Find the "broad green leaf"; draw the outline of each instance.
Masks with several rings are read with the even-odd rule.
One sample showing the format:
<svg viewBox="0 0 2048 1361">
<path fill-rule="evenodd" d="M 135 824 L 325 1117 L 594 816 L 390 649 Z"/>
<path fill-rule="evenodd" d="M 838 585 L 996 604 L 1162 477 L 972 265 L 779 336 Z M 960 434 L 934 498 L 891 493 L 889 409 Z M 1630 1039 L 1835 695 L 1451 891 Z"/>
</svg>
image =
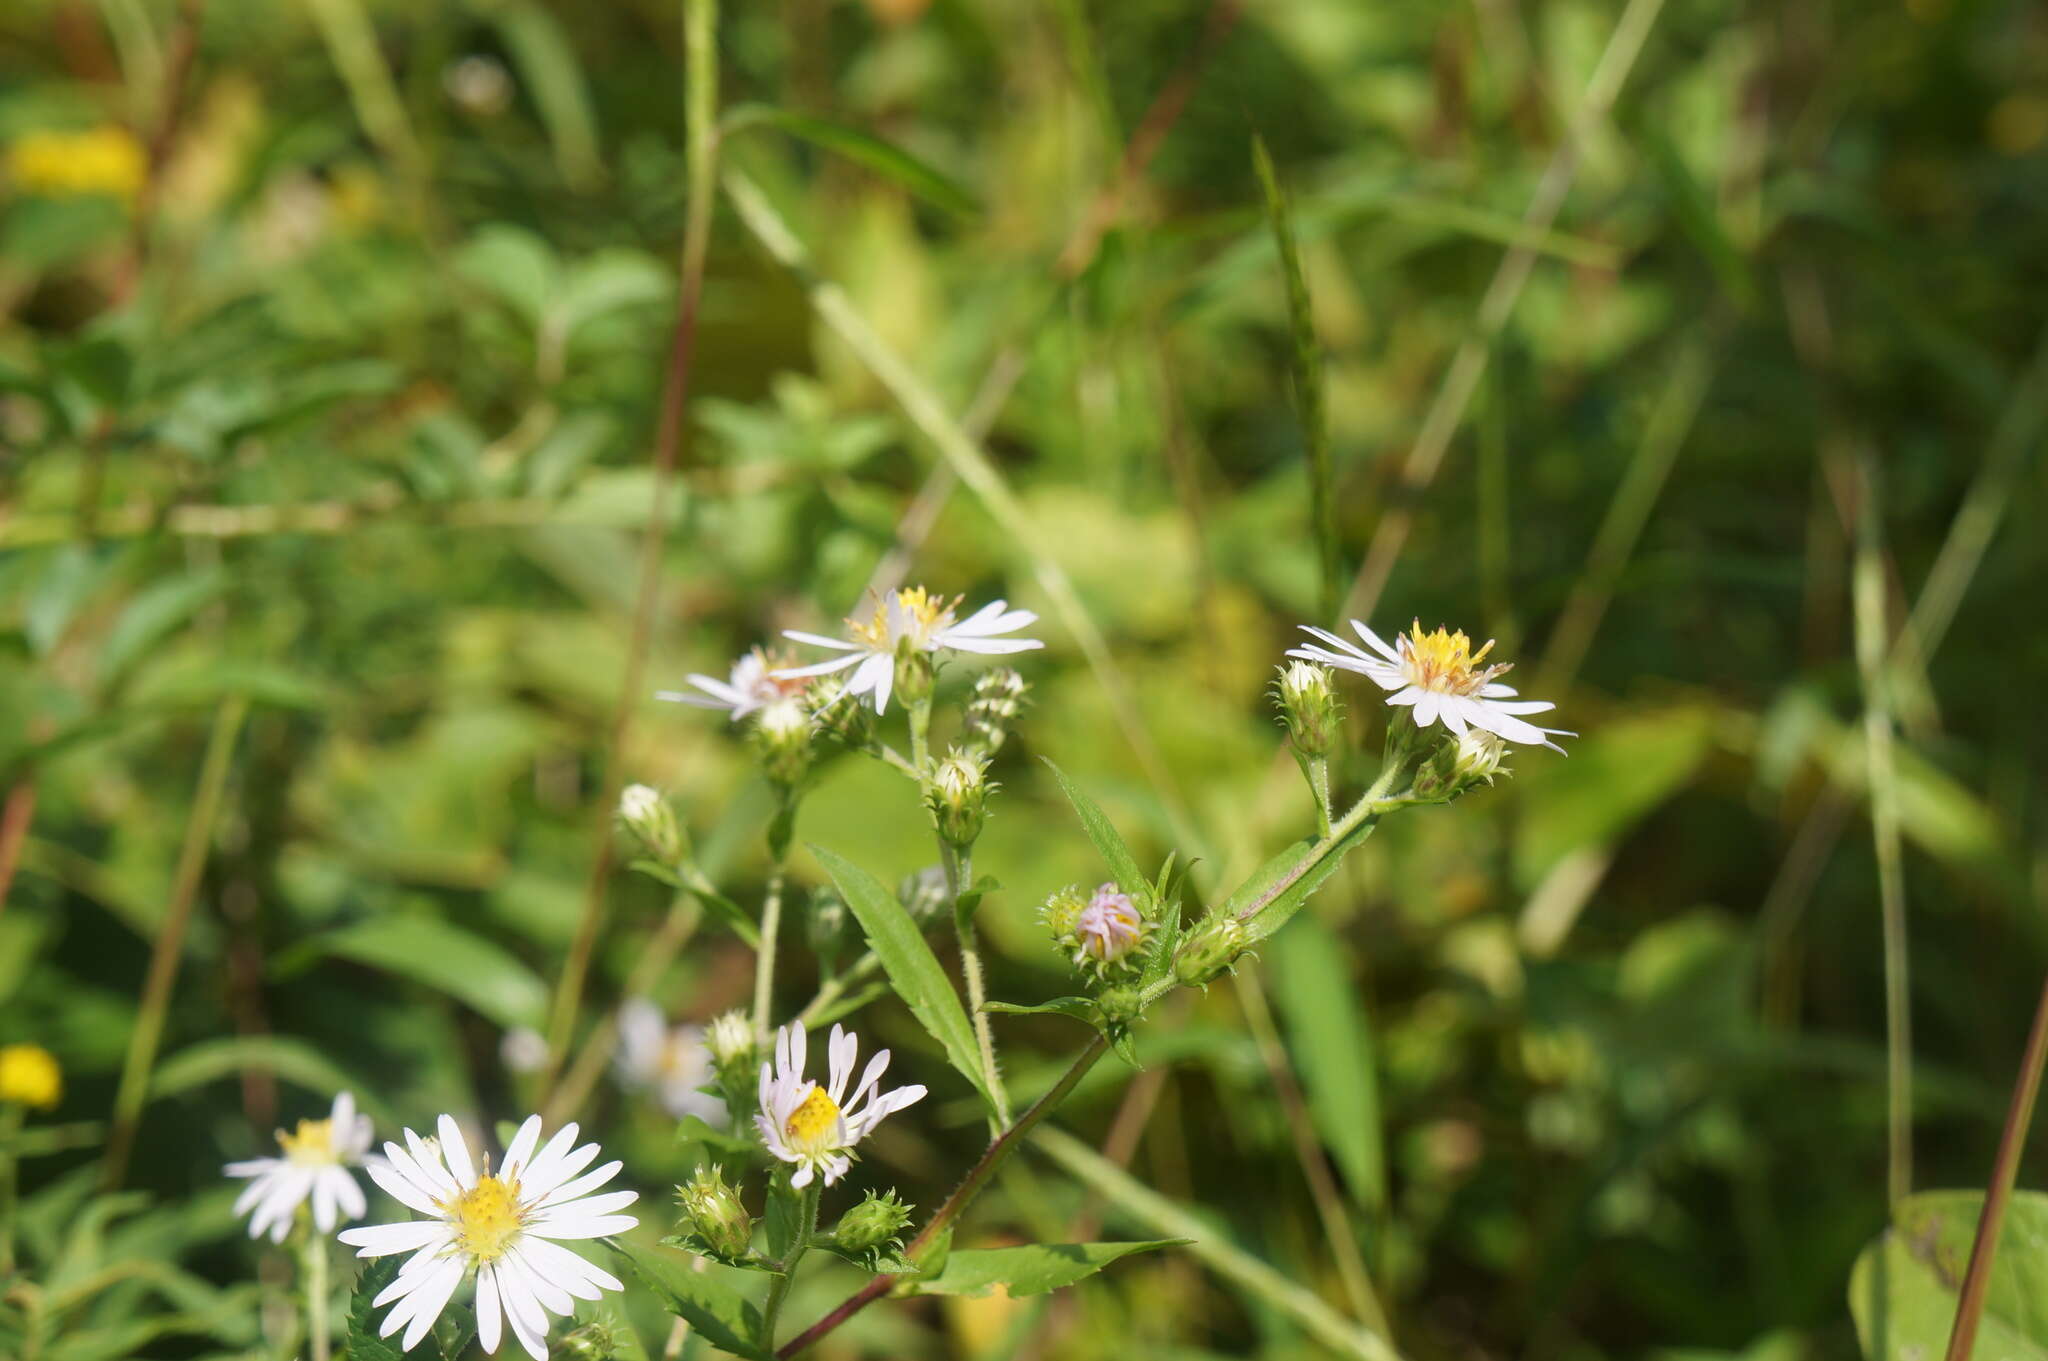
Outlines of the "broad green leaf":
<svg viewBox="0 0 2048 1361">
<path fill-rule="evenodd" d="M 1051 769 L 1082 823 L 1084 830 L 1109 868 L 1121 891 L 1134 895 L 1151 896 L 1151 884 L 1121 836 L 1101 808 L 1056 765 L 1047 759 L 1046 765 Z"/>
<path fill-rule="evenodd" d="M 455 269 L 465 280 L 503 300 L 531 325 L 538 328 L 561 276 L 561 264 L 555 252 L 542 238 L 523 228 L 501 223 L 483 226 L 454 256 Z"/>
<path fill-rule="evenodd" d="M 495 943 L 446 922 L 423 916 L 389 915 L 368 920 L 308 939 L 279 959 L 276 972 L 289 974 L 319 956 L 341 958 L 379 968 L 460 1000 L 507 1029 L 540 1025 L 548 995 L 542 982 L 524 963 Z"/>
<path fill-rule="evenodd" d="M 344 1090 L 352 1092 L 358 1106 L 380 1126 L 396 1127 L 396 1118 L 367 1085 L 357 1080 L 305 1041 L 283 1035 L 244 1035 L 199 1041 L 166 1058 L 154 1071 L 149 1088 L 153 1097 L 169 1096 L 251 1069 L 263 1070 L 310 1091 L 330 1097 Z"/>
<path fill-rule="evenodd" d="M 1314 1123 L 1360 1205 L 1377 1210 L 1385 1200 L 1385 1173 L 1372 1034 L 1347 966 L 1347 953 L 1334 933 L 1313 913 L 1307 913 L 1270 940 L 1270 965 L 1277 1002 L 1287 1024 L 1290 1051 L 1298 1066 Z"/>
<path fill-rule="evenodd" d="M 926 1030 L 939 1042 L 952 1064 L 986 1099 L 990 1099 L 980 1073 L 979 1052 L 970 1023 L 946 973 L 924 939 L 919 926 L 885 887 L 866 871 L 830 851 L 814 845 L 810 849 L 825 868 L 858 921 L 896 991 Z"/>
<path fill-rule="evenodd" d="M 549 308 L 548 323 L 568 339 L 586 322 L 616 310 L 667 302 L 674 293 L 674 278 L 653 259 L 641 252 L 620 248 L 598 252 L 574 265 Z"/>
<path fill-rule="evenodd" d="M 378 1318 L 380 1311 L 370 1303 L 395 1277 L 405 1258 L 402 1254 L 392 1254 L 370 1262 L 358 1278 L 352 1295 L 349 1315 L 343 1339 L 347 1361 L 404 1361 L 393 1339 L 387 1340 L 378 1336 Z"/>
<path fill-rule="evenodd" d="M 1984 1197 L 1976 1191 L 1939 1191 L 1910 1196 L 1896 1208 L 1893 1224 L 1862 1252 L 1851 1273 L 1848 1299 L 1866 1361 L 1926 1361 L 1943 1355 L 1955 1315 Z M 1988 1283 L 1973 1356 L 1977 1358 L 2038 1361 L 2048 1355 L 2048 1193 L 2017 1191 L 2008 1205 Z"/>
<path fill-rule="evenodd" d="M 722 130 L 728 135 L 753 127 L 772 127 L 857 162 L 884 175 L 927 202 L 960 217 L 973 217 L 981 211 L 978 202 L 967 190 L 920 159 L 882 139 L 846 125 L 763 104 L 744 104 L 729 110 L 722 121 Z"/>
<path fill-rule="evenodd" d="M 763 1325 L 756 1307 L 730 1286 L 706 1272 L 695 1271 L 680 1259 L 607 1239 L 626 1268 L 654 1291 L 670 1313 L 686 1319 L 710 1344 L 751 1361 L 772 1361 L 772 1354 L 757 1343 Z"/>
<path fill-rule="evenodd" d="M 952 1252 L 938 1274 L 913 1282 L 909 1293 L 946 1295 L 981 1296 L 1001 1285 L 1011 1297 L 1043 1294 L 1075 1283 L 1099 1271 L 1112 1262 L 1131 1254 L 1184 1244 L 1186 1238 L 1139 1241 L 1056 1244 L 1039 1244 L 997 1249 L 965 1249 Z"/>
</svg>

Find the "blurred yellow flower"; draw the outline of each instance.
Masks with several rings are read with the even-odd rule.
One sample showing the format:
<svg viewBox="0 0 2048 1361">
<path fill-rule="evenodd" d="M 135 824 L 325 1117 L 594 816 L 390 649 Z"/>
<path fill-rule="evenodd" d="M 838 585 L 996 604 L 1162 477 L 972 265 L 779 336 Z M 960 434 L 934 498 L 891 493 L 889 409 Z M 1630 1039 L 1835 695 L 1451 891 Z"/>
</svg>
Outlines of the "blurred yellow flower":
<svg viewBox="0 0 2048 1361">
<path fill-rule="evenodd" d="M 43 1109 L 54 1107 L 61 1097 L 62 1086 L 61 1070 L 55 1057 L 39 1046 L 27 1042 L 0 1046 L 0 1103 L 12 1103 Z"/>
<path fill-rule="evenodd" d="M 53 197 L 108 195 L 130 202 L 139 192 L 146 176 L 146 155 L 139 141 L 129 131 L 111 125 L 84 131 L 37 130 L 17 138 L 7 147 L 6 167 L 9 180 L 21 191 Z"/>
</svg>

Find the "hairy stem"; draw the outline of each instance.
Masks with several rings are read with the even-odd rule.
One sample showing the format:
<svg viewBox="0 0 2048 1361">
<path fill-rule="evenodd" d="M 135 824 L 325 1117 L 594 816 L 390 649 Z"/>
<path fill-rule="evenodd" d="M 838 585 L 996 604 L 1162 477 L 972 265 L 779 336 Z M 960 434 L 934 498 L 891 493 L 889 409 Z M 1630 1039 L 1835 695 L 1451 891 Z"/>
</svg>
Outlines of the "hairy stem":
<svg viewBox="0 0 2048 1361">
<path fill-rule="evenodd" d="M 328 1361 L 330 1353 L 328 1307 L 328 1254 L 326 1237 L 308 1224 L 304 1245 L 306 1305 L 311 1361 Z"/>
<path fill-rule="evenodd" d="M 769 876 L 761 921 L 761 938 L 757 949 L 753 1006 L 753 1021 L 756 1043 L 765 1049 L 769 1037 L 774 975 L 785 875 L 783 866 L 779 862 Z"/>
<path fill-rule="evenodd" d="M 959 910 L 960 898 L 971 882 L 971 848 L 953 846 L 941 840 L 941 849 L 960 950 L 969 1014 L 972 1018 L 984 1079 L 995 1106 L 991 1119 L 991 1134 L 997 1133 L 1012 1120 L 1009 1102 L 997 1062 L 990 1019 L 987 1013 L 985 976 L 978 943 L 978 932 L 970 914 Z"/>
<path fill-rule="evenodd" d="M 760 1344 L 765 1348 L 773 1348 L 776 1324 L 798 1266 L 815 1237 L 822 1182 L 815 1176 L 811 1183 L 799 1193 L 799 1210 L 797 1234 L 779 1273 L 772 1276 L 767 1294 L 763 1302 Z"/>
</svg>

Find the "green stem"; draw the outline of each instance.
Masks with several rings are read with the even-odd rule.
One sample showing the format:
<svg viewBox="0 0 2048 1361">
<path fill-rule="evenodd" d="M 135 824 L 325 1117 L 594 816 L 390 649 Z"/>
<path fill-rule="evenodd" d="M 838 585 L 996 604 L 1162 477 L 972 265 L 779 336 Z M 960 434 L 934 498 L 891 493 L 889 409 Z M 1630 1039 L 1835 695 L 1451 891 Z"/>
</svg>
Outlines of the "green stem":
<svg viewBox="0 0 2048 1361">
<path fill-rule="evenodd" d="M 1331 832 L 1331 792 L 1327 757 L 1317 756 L 1309 759 L 1308 766 L 1309 780 L 1317 811 L 1319 835 L 1327 838 Z"/>
<path fill-rule="evenodd" d="M 760 1341 L 764 1348 L 773 1348 L 775 1328 L 788 1291 L 793 1282 L 798 1265 L 808 1250 L 815 1235 L 822 1184 L 821 1179 L 815 1176 L 810 1184 L 800 1192 L 798 1230 L 789 1252 L 782 1262 L 780 1272 L 772 1277 L 762 1311 L 762 1331 Z"/>
<path fill-rule="evenodd" d="M 880 957 L 870 950 L 845 970 L 822 983 L 813 999 L 799 1013 L 795 1021 L 807 1028 L 854 985 L 875 973 L 880 968 Z"/>
<path fill-rule="evenodd" d="M 312 1361 L 328 1361 L 330 1353 L 328 1307 L 328 1250 L 325 1236 L 314 1230 L 309 1222 L 303 1247 L 306 1271 L 305 1283 L 308 1328 Z"/>
<path fill-rule="evenodd" d="M 930 776 L 929 732 L 931 717 L 931 701 L 929 695 L 906 706 L 912 749 L 911 762 L 914 774 L 920 784 L 920 794 L 928 797 Z"/>
<path fill-rule="evenodd" d="M 972 1018 L 984 1079 L 994 1105 L 990 1123 L 992 1136 L 1011 1123 L 1011 1110 L 996 1058 L 990 1018 L 985 1009 L 987 999 L 984 970 L 978 944 L 978 932 L 969 913 L 960 912 L 959 900 L 971 882 L 971 848 L 952 846 L 941 839 L 941 851 L 959 944 L 969 1014 Z"/>
<path fill-rule="evenodd" d="M 23 1122 L 23 1107 L 11 1103 L 0 1103 L 0 1280 L 10 1276 L 15 1268 L 15 1237 L 14 1226 L 17 1200 L 16 1161 L 12 1147 Z"/>
<path fill-rule="evenodd" d="M 785 876 L 784 868 L 779 862 L 769 876 L 761 923 L 761 939 L 757 950 L 753 1010 L 753 1020 L 756 1042 L 765 1049 L 769 1036 L 774 972 Z"/>
</svg>

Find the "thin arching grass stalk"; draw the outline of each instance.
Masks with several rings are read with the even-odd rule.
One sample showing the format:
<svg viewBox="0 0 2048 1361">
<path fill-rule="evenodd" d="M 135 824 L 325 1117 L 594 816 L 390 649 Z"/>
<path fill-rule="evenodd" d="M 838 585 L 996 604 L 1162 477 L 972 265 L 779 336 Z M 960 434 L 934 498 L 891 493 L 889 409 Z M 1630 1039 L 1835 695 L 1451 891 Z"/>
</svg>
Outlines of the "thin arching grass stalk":
<svg viewBox="0 0 2048 1361">
<path fill-rule="evenodd" d="M 250 705 L 244 696 L 232 696 L 216 709 L 174 873 L 169 903 L 153 944 L 151 959 L 116 1094 L 101 1170 L 101 1184 L 108 1189 L 118 1187 L 124 1177 L 146 1094 L 195 901 L 231 765 L 232 754 Z"/>
</svg>

